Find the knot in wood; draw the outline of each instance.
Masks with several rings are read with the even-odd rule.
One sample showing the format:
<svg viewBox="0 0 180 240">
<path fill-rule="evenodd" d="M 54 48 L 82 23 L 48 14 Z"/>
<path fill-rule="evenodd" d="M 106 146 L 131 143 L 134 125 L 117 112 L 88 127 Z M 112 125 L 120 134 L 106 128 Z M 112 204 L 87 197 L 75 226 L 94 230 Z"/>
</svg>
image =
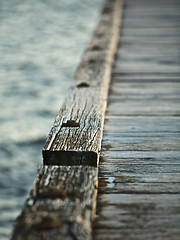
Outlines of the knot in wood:
<svg viewBox="0 0 180 240">
<path fill-rule="evenodd" d="M 62 127 L 80 127 L 80 124 L 78 123 L 74 120 L 67 120 L 67 122 L 62 124 Z"/>
</svg>

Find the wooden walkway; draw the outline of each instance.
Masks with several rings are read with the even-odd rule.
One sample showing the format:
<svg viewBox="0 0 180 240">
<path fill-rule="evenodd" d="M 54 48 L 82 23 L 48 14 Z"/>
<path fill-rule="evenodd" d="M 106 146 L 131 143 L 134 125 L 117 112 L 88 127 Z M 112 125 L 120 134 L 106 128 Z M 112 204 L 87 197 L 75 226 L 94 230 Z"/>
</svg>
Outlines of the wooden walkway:
<svg viewBox="0 0 180 240">
<path fill-rule="evenodd" d="M 97 193 L 98 168 L 100 153 L 105 111 L 107 104 L 108 93 L 111 77 L 112 66 L 117 48 L 118 44 L 120 26 L 122 17 L 123 0 L 107 0 L 104 5 L 100 19 L 93 36 L 85 52 L 81 62 L 76 72 L 70 89 L 64 103 L 57 116 L 52 127 L 43 149 L 43 165 L 39 170 L 31 190 L 20 215 L 17 219 L 11 240 L 60 240 L 92 240 L 92 222 L 95 216 Z"/>
<path fill-rule="evenodd" d="M 180 126 L 180 45 L 180 0 L 125 0 L 123 27 L 122 28 L 119 47 L 112 75 L 112 82 L 108 102 L 108 108 L 106 114 L 101 158 L 99 172 L 99 180 L 97 218 L 94 225 L 94 239 L 98 240 L 121 239 L 125 240 L 156 239 L 171 240 L 180 239 Z"/>
<path fill-rule="evenodd" d="M 153 239 L 174 240 L 179 239 L 180 233 L 180 102 L 180 70 L 179 66 L 180 58 L 180 0 L 125 0 L 123 27 L 119 38 L 119 34 L 123 5 L 123 0 L 107 0 L 103 8 L 99 24 L 78 68 L 68 95 L 56 118 L 43 149 L 43 164 L 40 169 L 20 215 L 17 220 L 11 240 L 40 240 L 58 239 L 69 240 L 111 240 L 115 239 L 132 240 Z M 101 143 L 108 92 L 111 78 L 112 79 L 105 121 L 102 148 Z M 92 222 L 96 214 L 96 198 L 97 200 L 97 216 L 94 222 L 94 230 L 92 238 Z M 117 53 L 116 60 L 112 71 L 115 53 Z M 118 39 L 121 40 L 117 51 Z"/>
</svg>

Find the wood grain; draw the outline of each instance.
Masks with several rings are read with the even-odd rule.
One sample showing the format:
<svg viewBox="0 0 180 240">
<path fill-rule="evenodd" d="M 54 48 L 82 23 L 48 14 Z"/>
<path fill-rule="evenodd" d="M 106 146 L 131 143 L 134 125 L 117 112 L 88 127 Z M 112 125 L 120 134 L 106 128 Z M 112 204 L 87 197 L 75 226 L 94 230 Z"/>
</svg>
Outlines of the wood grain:
<svg viewBox="0 0 180 240">
<path fill-rule="evenodd" d="M 107 2 L 102 12 L 102 16 L 99 24 L 89 45 L 75 74 L 73 84 L 65 101 L 56 118 L 44 147 L 43 151 L 44 165 L 85 165 L 96 166 L 98 165 L 99 155 L 101 144 L 103 124 L 109 86 L 112 66 L 119 38 L 119 32 L 121 20 L 123 0 L 117 0 L 115 1 L 107 1 Z M 65 127 L 68 120 L 75 121 L 79 127 Z"/>
<path fill-rule="evenodd" d="M 111 115 L 120 116 L 124 115 L 129 116 L 139 115 L 140 116 L 144 116 L 148 115 L 153 116 L 179 116 L 180 114 L 179 106 L 180 86 L 179 82 L 151 82 L 147 81 L 143 82 L 126 82 L 116 81 L 111 88 L 112 95 L 109 99 L 109 103 L 107 111 L 111 108 Z"/>
<path fill-rule="evenodd" d="M 72 240 L 76 239 L 83 240 L 92 240 L 92 222 L 95 217 L 98 180 L 98 164 L 104 118 L 112 66 L 117 45 L 119 38 L 119 31 L 121 19 L 123 0 L 116 0 L 112 1 L 108 0 L 104 6 L 99 24 L 78 68 L 72 85 L 67 97 L 55 121 L 43 150 L 44 165 L 40 169 L 32 189 L 26 201 L 22 212 L 18 219 L 11 239 L 14 240 L 41 240 L 57 239 Z M 65 166 L 44 166 L 46 165 L 67 165 Z"/>
<path fill-rule="evenodd" d="M 40 168 L 40 169 L 36 180 L 22 212 L 18 219 L 12 238 L 12 240 L 18 239 L 19 240 L 29 239 L 33 240 L 40 239 L 46 240 L 47 239 L 75 239 L 76 235 L 80 239 L 91 239 L 91 223 L 95 213 L 97 189 L 97 176 L 98 172 L 97 168 L 85 166 L 48 166 Z"/>
<path fill-rule="evenodd" d="M 94 240 L 117 240 L 122 239 L 126 240 L 147 239 L 178 240 L 180 235 L 180 122 L 180 80 L 179 76 L 180 54 L 180 33 L 179 29 L 180 9 L 179 0 L 154 0 L 150 1 L 142 0 L 126 0 L 125 5 L 121 40 L 112 72 L 112 81 L 110 89 L 106 114 L 99 170 L 99 180 L 97 208 L 97 216 L 94 226 Z"/>
</svg>

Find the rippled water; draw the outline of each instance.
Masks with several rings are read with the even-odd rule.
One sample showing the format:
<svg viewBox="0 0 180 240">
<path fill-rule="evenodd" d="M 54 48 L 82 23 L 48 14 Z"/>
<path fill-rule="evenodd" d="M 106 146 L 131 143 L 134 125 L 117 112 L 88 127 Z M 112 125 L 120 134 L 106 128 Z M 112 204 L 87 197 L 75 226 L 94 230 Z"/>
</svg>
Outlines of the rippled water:
<svg viewBox="0 0 180 240">
<path fill-rule="evenodd" d="M 14 221 L 19 214 L 36 174 L 38 166 L 42 163 L 41 150 L 54 119 L 63 101 L 68 88 L 70 86 L 73 74 L 90 39 L 94 28 L 96 26 L 103 0 L 67 0 L 0 0 L 0 111 L 0 239 L 9 239 Z"/>
</svg>

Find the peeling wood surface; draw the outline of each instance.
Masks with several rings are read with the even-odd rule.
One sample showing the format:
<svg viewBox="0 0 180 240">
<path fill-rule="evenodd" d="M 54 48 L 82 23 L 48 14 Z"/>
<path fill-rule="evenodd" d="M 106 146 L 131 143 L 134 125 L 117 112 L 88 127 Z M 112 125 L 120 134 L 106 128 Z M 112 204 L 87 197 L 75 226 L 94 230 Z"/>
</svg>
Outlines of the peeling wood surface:
<svg viewBox="0 0 180 240">
<path fill-rule="evenodd" d="M 98 165 L 99 155 L 101 144 L 102 132 L 104 121 L 104 117 L 106 106 L 112 66 L 119 38 L 119 32 L 121 19 L 123 0 L 116 0 L 114 1 L 109 1 L 105 4 L 99 24 L 94 33 L 93 38 L 89 45 L 75 74 L 73 83 L 65 102 L 56 118 L 44 147 L 43 151 L 44 165 L 85 165 L 96 166 Z M 71 125 L 68 121 L 74 121 L 75 125 Z"/>
<path fill-rule="evenodd" d="M 180 235 L 180 110 L 180 44 L 180 2 L 176 0 L 158 0 L 154 1 L 138 0 L 125 0 L 125 6 L 121 39 L 112 74 L 112 81 L 108 101 L 108 106 L 106 114 L 99 170 L 99 180 L 97 210 L 97 218 L 94 224 L 94 240 L 122 239 L 126 240 L 155 239 L 168 239 L 178 240 Z"/>
<path fill-rule="evenodd" d="M 36 180 L 22 212 L 18 219 L 12 238 L 12 240 L 35 240 L 44 239 L 42 240 L 51 239 L 91 239 L 91 223 L 95 213 L 97 189 L 97 176 L 98 172 L 97 168 L 86 166 L 47 166 L 40 169 Z"/>
</svg>

